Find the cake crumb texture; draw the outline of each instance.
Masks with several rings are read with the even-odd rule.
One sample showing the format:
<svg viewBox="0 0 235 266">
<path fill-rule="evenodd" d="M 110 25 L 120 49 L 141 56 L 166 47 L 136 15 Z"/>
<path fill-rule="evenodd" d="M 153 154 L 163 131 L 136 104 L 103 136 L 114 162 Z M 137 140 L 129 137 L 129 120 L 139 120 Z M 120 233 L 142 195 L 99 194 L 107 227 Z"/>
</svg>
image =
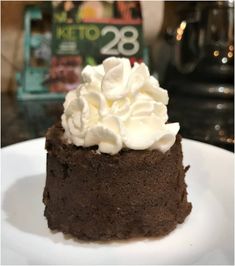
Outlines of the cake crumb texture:
<svg viewBox="0 0 235 266">
<path fill-rule="evenodd" d="M 192 206 L 187 200 L 187 194 L 185 180 L 185 173 L 189 167 L 183 168 L 182 161 L 181 136 L 177 135 L 175 144 L 165 153 L 155 150 L 124 150 L 114 155 L 96 153 L 96 146 L 87 148 L 79 147 L 66 143 L 63 139 L 63 129 L 59 123 L 48 130 L 46 137 L 47 161 L 47 172 L 46 183 L 43 195 L 43 201 L 45 205 L 45 215 L 47 219 L 49 229 L 58 230 L 82 240 L 102 240 L 125 239 L 136 237 L 158 237 L 166 235 L 174 229 L 178 223 L 182 223 L 191 211 Z"/>
</svg>

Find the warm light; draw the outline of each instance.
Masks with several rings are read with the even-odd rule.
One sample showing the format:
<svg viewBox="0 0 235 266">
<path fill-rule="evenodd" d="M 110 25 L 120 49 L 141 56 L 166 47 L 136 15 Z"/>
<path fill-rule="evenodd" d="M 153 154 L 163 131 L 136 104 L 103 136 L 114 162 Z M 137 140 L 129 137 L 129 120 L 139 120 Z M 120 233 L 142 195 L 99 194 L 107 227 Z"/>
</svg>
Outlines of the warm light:
<svg viewBox="0 0 235 266">
<path fill-rule="evenodd" d="M 180 25 L 180 27 L 183 31 L 186 27 L 187 23 L 184 21 L 182 21 Z"/>
<path fill-rule="evenodd" d="M 225 132 L 222 130 L 221 130 L 217 133 L 221 136 L 223 136 Z"/>
<path fill-rule="evenodd" d="M 228 52 L 228 54 L 227 54 L 229 58 L 233 57 L 233 53 L 232 52 Z"/>
<path fill-rule="evenodd" d="M 179 41 L 183 38 L 182 37 L 181 35 L 177 35 L 176 37 L 177 41 Z"/>
<path fill-rule="evenodd" d="M 219 56 L 219 51 L 217 50 L 216 49 L 213 53 L 213 54 L 215 57 Z"/>
<path fill-rule="evenodd" d="M 233 45 L 230 45 L 229 48 L 230 51 L 233 51 L 234 49 Z"/>
<path fill-rule="evenodd" d="M 177 29 L 177 31 L 176 40 L 179 41 L 182 39 L 182 36 L 184 32 L 185 27 L 186 29 L 186 24 L 188 24 L 184 21 L 182 21 L 180 25 Z"/>
<path fill-rule="evenodd" d="M 234 143 L 234 139 L 230 138 L 220 137 L 220 140 L 224 142 L 230 143 Z"/>
<path fill-rule="evenodd" d="M 230 143 L 234 143 L 234 139 L 230 138 L 227 138 L 227 142 Z"/>
<path fill-rule="evenodd" d="M 183 34 L 183 30 L 180 28 L 177 29 L 177 34 L 182 35 Z"/>
<path fill-rule="evenodd" d="M 223 57 L 221 61 L 222 61 L 223 64 L 227 63 L 228 59 L 225 57 Z"/>
</svg>

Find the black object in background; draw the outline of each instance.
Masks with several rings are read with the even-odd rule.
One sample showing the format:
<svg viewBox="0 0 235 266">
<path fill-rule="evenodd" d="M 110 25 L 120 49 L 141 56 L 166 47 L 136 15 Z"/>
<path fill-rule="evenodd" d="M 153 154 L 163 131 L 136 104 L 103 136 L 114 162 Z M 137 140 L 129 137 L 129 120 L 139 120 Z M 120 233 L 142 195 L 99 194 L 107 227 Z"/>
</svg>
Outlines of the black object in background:
<svg viewBox="0 0 235 266">
<path fill-rule="evenodd" d="M 181 125 L 181 132 L 184 137 L 206 142 L 226 148 L 232 151 L 234 147 L 234 120 L 233 118 L 234 110 L 234 7 L 232 1 L 221 1 L 203 2 L 178 2 L 177 17 L 178 15 L 178 26 L 174 29 L 168 27 L 165 41 L 165 45 L 161 48 L 168 51 L 168 58 L 167 67 L 161 72 L 160 79 L 162 86 L 168 89 L 170 97 L 169 110 L 169 116 L 172 121 L 179 121 Z"/>
</svg>

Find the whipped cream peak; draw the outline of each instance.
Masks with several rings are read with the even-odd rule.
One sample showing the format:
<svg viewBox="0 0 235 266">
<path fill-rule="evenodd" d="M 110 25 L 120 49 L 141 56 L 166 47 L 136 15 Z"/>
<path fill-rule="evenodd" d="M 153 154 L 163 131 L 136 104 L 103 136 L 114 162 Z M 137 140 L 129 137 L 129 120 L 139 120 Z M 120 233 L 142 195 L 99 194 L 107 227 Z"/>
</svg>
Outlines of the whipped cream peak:
<svg viewBox="0 0 235 266">
<path fill-rule="evenodd" d="M 147 67 L 144 63 L 135 63 L 132 68 L 129 59 L 123 58 L 110 57 L 103 61 L 102 65 L 94 66 L 86 66 L 82 72 L 82 77 L 83 81 L 76 90 L 70 91 L 66 96 L 64 104 L 64 112 L 62 116 L 62 125 L 65 131 L 64 136 L 68 143 L 72 143 L 77 146 L 87 147 L 97 145 L 99 152 L 111 154 L 116 154 L 123 148 L 128 148 L 136 150 L 155 149 L 165 152 L 174 144 L 176 135 L 179 130 L 179 123 L 166 124 L 168 117 L 167 113 L 168 95 L 167 91 L 161 88 L 158 81 L 155 77 L 151 76 Z"/>
</svg>

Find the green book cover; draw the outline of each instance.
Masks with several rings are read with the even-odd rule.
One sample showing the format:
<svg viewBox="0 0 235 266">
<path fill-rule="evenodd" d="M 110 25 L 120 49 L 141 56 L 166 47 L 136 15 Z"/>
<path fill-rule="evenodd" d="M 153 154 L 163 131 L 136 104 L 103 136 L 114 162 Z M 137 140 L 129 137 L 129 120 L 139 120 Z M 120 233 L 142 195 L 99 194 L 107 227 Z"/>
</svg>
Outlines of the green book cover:
<svg viewBox="0 0 235 266">
<path fill-rule="evenodd" d="M 95 65 L 101 63 L 105 58 L 110 56 L 127 57 L 130 59 L 131 63 L 143 61 L 143 53 L 144 47 L 141 10 L 139 1 L 53 1 L 52 36 L 52 55 L 49 74 L 50 78 L 49 87 L 49 92 L 65 92 L 76 88 L 81 81 L 81 70 L 87 64 Z"/>
</svg>

